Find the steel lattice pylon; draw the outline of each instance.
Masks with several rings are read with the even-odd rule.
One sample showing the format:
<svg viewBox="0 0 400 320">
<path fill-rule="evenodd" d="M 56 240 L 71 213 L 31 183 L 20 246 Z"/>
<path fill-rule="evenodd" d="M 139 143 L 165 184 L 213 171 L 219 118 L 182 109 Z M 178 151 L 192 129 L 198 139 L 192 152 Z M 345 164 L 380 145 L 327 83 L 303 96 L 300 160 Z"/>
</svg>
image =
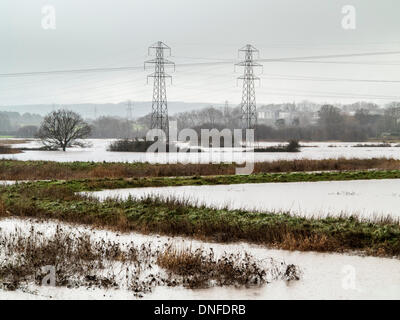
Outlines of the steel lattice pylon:
<svg viewBox="0 0 400 320">
<path fill-rule="evenodd" d="M 254 81 L 256 80 L 260 80 L 260 78 L 254 75 L 253 67 L 262 67 L 262 65 L 258 63 L 254 62 L 253 54 L 255 53 L 259 54 L 259 50 L 252 46 L 253 45 L 248 44 L 239 50 L 239 54 L 244 52 L 244 60 L 235 65 L 244 67 L 244 72 L 243 76 L 238 77 L 238 80 L 243 80 L 242 100 L 240 105 L 241 107 L 241 121 L 242 129 L 254 129 L 257 123 L 256 102 L 255 88 Z"/>
<path fill-rule="evenodd" d="M 171 49 L 165 43 L 158 41 L 148 48 L 148 52 L 150 55 L 150 51 L 155 50 L 155 58 L 151 60 L 146 61 L 145 64 L 150 63 L 155 65 L 155 70 L 153 74 L 148 75 L 147 79 L 150 77 L 154 78 L 153 94 L 152 103 L 151 125 L 151 129 L 160 129 L 164 131 L 166 135 L 167 142 L 169 137 L 169 129 L 168 112 L 166 90 L 166 86 L 165 79 L 168 78 L 172 79 L 172 77 L 165 73 L 165 65 L 171 65 L 175 66 L 174 63 L 164 58 L 164 51 L 167 50 L 171 53 Z"/>
</svg>

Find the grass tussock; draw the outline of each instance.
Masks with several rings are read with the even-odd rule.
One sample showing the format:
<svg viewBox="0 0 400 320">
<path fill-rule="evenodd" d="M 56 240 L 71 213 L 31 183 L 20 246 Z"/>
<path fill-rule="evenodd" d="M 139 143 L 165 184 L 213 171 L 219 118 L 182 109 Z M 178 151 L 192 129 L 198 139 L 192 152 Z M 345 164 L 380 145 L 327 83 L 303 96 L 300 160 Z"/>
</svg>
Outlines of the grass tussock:
<svg viewBox="0 0 400 320">
<path fill-rule="evenodd" d="M 279 247 L 286 250 L 312 251 L 329 251 L 333 252 L 337 250 L 341 246 L 340 241 L 332 237 L 328 237 L 327 235 L 323 234 L 322 235 L 318 234 L 304 235 L 299 236 L 292 233 L 286 233 L 283 237 L 282 241 Z"/>
<path fill-rule="evenodd" d="M 29 233 L 25 235 L 22 230 L 17 230 L 9 234 L 1 234 L 0 239 L 1 246 L 0 255 L 7 258 L 0 265 L 0 284 L 3 289 L 13 290 L 21 288 L 29 283 L 33 283 L 37 285 L 42 285 L 50 271 L 44 268 L 49 266 L 54 267 L 56 276 L 55 281 L 55 286 L 78 287 L 118 288 L 117 273 L 110 268 L 111 264 L 118 261 L 121 266 L 136 268 L 138 261 L 145 256 L 140 248 L 132 247 L 123 251 L 117 243 L 102 241 L 93 241 L 88 234 L 81 234 L 75 235 L 67 232 L 58 226 L 55 233 L 49 237 L 44 237 L 42 233 L 32 227 Z"/>
<path fill-rule="evenodd" d="M 225 254 L 217 259 L 213 250 L 207 251 L 200 249 L 193 250 L 190 248 L 178 248 L 171 246 L 157 256 L 157 264 L 169 271 L 170 278 L 175 280 L 177 275 L 183 278 L 183 285 L 190 288 L 205 288 L 210 286 L 210 283 L 215 283 L 219 286 L 239 286 L 260 285 L 265 283 L 272 278 L 276 279 L 280 278 L 286 280 L 298 280 L 300 277 L 300 272 L 298 268 L 293 265 L 288 265 L 281 269 L 277 263 L 273 268 L 266 270 L 250 255 L 246 253 Z"/>
<path fill-rule="evenodd" d="M 234 175 L 236 167 L 241 165 L 231 164 L 160 164 L 138 163 L 109 163 L 81 162 L 63 163 L 47 161 L 29 161 L 3 160 L 0 160 L 0 180 L 34 180 L 57 179 L 68 180 L 85 179 L 108 178 L 129 178 L 152 177 L 197 176 Z M 255 163 L 254 174 L 294 172 L 327 171 L 350 171 L 376 169 L 381 170 L 400 170 L 400 160 L 382 158 L 364 159 L 342 159 L 312 160 L 281 160 Z"/>
</svg>

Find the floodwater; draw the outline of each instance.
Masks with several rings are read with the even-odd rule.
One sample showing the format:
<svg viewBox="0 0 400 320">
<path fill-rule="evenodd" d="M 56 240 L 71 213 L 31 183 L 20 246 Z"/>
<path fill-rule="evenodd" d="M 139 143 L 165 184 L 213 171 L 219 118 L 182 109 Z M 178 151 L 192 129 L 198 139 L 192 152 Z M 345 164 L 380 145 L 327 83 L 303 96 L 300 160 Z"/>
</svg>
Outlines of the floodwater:
<svg viewBox="0 0 400 320">
<path fill-rule="evenodd" d="M 400 218 L 400 179 L 389 179 L 386 180 L 323 181 L 319 182 L 273 183 L 224 185 L 164 187 L 152 188 L 141 188 L 106 190 L 88 193 L 102 200 L 109 197 L 125 199 L 129 196 L 136 198 L 151 196 L 157 196 L 167 198 L 175 198 L 181 200 L 186 200 L 195 205 L 205 205 L 218 208 L 241 209 L 261 211 L 286 212 L 303 216 L 316 216 L 337 215 L 341 214 L 348 215 L 355 214 L 363 217 L 372 218 L 379 216 L 388 216 Z"/>
<path fill-rule="evenodd" d="M 365 159 L 378 157 L 382 157 L 400 159 L 400 147 L 395 147 L 395 143 L 390 147 L 352 147 L 359 143 L 353 142 L 302 142 L 301 144 L 308 147 L 301 148 L 301 152 L 295 153 L 247 153 L 235 151 L 221 151 L 221 149 L 216 149 L 211 152 L 191 153 L 164 153 L 158 154 L 150 153 L 128 152 L 111 152 L 107 151 L 107 147 L 114 140 L 110 139 L 87 139 L 86 142 L 92 146 L 84 148 L 70 148 L 66 152 L 58 151 L 25 151 L 19 154 L 0 155 L 0 158 L 23 160 L 45 160 L 63 162 L 83 161 L 106 162 L 140 162 L 161 163 L 207 163 L 234 162 L 238 163 L 280 160 L 307 159 L 333 159 L 342 157 L 345 158 L 360 158 Z M 32 141 L 25 144 L 15 145 L 11 145 L 14 147 L 24 147 L 33 148 L 42 146 L 39 141 Z M 265 142 L 259 144 L 263 146 L 271 146 L 280 144 L 282 143 L 269 143 Z"/>
<path fill-rule="evenodd" d="M 16 183 L 16 181 L 2 180 L 0 180 L 0 186 L 4 186 L 11 185 Z"/>
<path fill-rule="evenodd" d="M 61 224 L 65 231 L 76 233 L 84 231 L 90 232 L 93 239 L 105 239 L 128 244 L 132 241 L 137 245 L 144 243 L 152 243 L 156 245 L 173 242 L 177 246 L 208 249 L 212 247 L 216 254 L 242 252 L 246 251 L 258 259 L 266 259 L 270 258 L 299 266 L 301 270 L 301 279 L 297 281 L 289 281 L 277 280 L 262 286 L 250 288 L 214 287 L 209 289 L 193 290 L 181 287 L 173 288 L 160 286 L 155 288 L 152 293 L 145 295 L 144 299 L 313 299 L 400 299 L 400 260 L 393 258 L 364 257 L 353 255 L 301 252 L 269 249 L 262 246 L 243 243 L 229 244 L 220 244 L 196 241 L 190 239 L 178 237 L 172 238 L 154 235 L 143 235 L 135 233 L 119 234 L 111 231 L 97 230 L 86 227 Z M 13 292 L 0 290 L 0 299 L 135 299 L 131 292 L 123 290 L 106 290 L 81 288 L 75 289 L 32 286 L 30 292 L 17 291 Z M 23 228 L 28 234 L 31 226 L 49 236 L 54 233 L 58 224 L 54 222 L 40 222 L 31 220 L 3 219 L 0 223 L 1 232 L 12 232 L 17 228 Z"/>
</svg>

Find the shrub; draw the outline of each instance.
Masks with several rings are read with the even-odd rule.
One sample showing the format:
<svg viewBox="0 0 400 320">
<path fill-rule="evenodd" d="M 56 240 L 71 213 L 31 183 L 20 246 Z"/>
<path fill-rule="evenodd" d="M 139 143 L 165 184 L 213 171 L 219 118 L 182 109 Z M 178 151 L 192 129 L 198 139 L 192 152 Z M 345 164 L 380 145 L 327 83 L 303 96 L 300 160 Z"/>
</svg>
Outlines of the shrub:
<svg viewBox="0 0 400 320">
<path fill-rule="evenodd" d="M 133 139 L 124 139 L 122 140 L 118 140 L 114 142 L 109 145 L 108 151 L 117 152 L 147 152 L 149 147 L 153 144 L 154 144 L 154 141 L 137 140 L 137 139 L 131 140 Z M 170 150 L 171 144 L 166 145 L 166 151 L 168 152 Z M 177 151 L 179 151 L 179 148 L 177 148 Z"/>
<path fill-rule="evenodd" d="M 298 141 L 294 140 L 290 140 L 288 144 L 286 145 L 282 145 L 266 147 L 259 147 L 254 149 L 254 152 L 299 152 L 300 150 L 300 145 Z"/>
<path fill-rule="evenodd" d="M 122 140 L 118 140 L 114 142 L 111 143 L 108 148 L 108 151 L 117 152 L 146 152 L 150 146 L 155 142 L 151 141 L 142 141 L 136 140 L 124 139 Z"/>
</svg>

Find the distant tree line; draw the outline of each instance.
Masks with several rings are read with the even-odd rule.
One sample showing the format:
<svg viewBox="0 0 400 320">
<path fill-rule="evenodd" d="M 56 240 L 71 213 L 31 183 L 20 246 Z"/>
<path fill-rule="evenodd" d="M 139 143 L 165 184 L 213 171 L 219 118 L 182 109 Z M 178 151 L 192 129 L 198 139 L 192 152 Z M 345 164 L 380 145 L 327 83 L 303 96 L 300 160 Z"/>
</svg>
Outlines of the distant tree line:
<svg viewBox="0 0 400 320">
<path fill-rule="evenodd" d="M 20 137 L 33 137 L 37 131 L 38 128 L 43 119 L 44 118 L 37 114 L 28 113 L 20 114 L 18 112 L 14 112 L 0 111 L 0 135 L 10 135 Z"/>
<path fill-rule="evenodd" d="M 289 112 L 296 112 L 296 117 L 290 121 L 277 121 L 272 124 L 264 124 L 260 121 L 256 128 L 256 138 L 260 140 L 275 140 L 279 141 L 300 140 L 319 141 L 330 140 L 353 141 L 364 141 L 371 138 L 389 139 L 394 138 L 400 138 L 400 102 L 393 102 L 382 108 L 370 103 L 356 103 L 339 107 L 331 105 L 325 105 L 319 106 L 314 104 L 308 109 L 302 105 L 300 110 L 295 110 L 296 105 L 291 105 Z M 216 108 L 211 105 L 202 109 L 180 113 L 170 116 L 170 120 L 177 120 L 178 130 L 186 128 L 194 128 L 200 134 L 201 129 L 211 129 L 215 128 L 219 130 L 226 128 L 233 130 L 241 127 L 240 120 L 240 107 L 234 107 Z M 91 121 L 87 121 L 91 128 L 89 138 L 107 138 L 126 139 L 143 138 L 150 127 L 151 114 L 132 120 L 109 116 L 103 116 Z M 28 138 L 37 136 L 39 128 L 43 120 L 42 116 L 28 113 L 21 115 L 15 112 L 0 112 L 0 135 L 12 135 L 18 137 Z M 266 108 L 280 107 L 280 105 L 271 105 Z"/>
<path fill-rule="evenodd" d="M 305 125 L 301 125 L 299 121 L 292 121 L 289 125 L 282 122 L 278 122 L 273 125 L 258 124 L 256 128 L 256 138 L 260 140 L 279 140 L 283 141 L 294 140 L 304 140 L 317 141 L 330 140 L 353 141 L 364 141 L 370 138 L 400 138 L 400 103 L 391 103 L 379 114 L 368 108 L 359 108 L 352 112 L 346 112 L 342 109 L 332 105 L 322 105 L 317 113 L 317 119 L 314 124 L 307 120 Z M 210 107 L 202 110 L 183 113 L 176 115 L 175 118 L 178 122 L 178 128 L 193 128 L 199 132 L 203 128 L 214 128 L 218 129 L 227 128 L 231 129 L 240 128 L 240 108 L 230 108 L 227 110 L 221 110 Z M 309 112 L 307 111 L 303 113 L 305 117 Z"/>
<path fill-rule="evenodd" d="M 321 141 L 328 140 L 353 141 L 364 141 L 371 138 L 378 138 L 387 139 L 400 137 L 400 106 L 393 106 L 386 108 L 382 114 L 371 114 L 369 110 L 363 109 L 356 110 L 353 116 L 345 113 L 340 109 L 331 105 L 324 105 L 318 112 L 318 119 L 316 124 L 305 126 L 292 125 L 279 127 L 272 127 L 264 125 L 258 125 L 257 130 L 257 139 L 286 140 L 292 139 L 299 140 Z"/>
</svg>

